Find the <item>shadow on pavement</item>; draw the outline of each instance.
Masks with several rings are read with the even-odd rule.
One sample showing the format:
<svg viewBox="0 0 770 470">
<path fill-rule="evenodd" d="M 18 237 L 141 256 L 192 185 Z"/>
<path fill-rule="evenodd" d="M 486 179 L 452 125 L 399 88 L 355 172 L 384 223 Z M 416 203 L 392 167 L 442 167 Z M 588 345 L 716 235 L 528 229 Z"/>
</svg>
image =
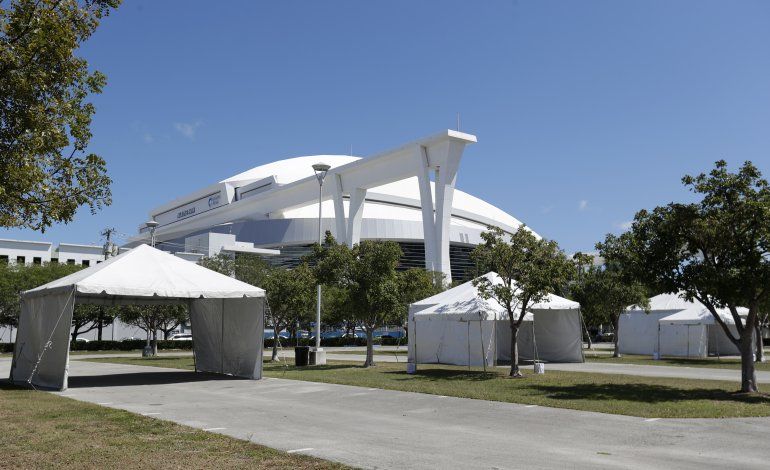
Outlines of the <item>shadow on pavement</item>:
<svg viewBox="0 0 770 470">
<path fill-rule="evenodd" d="M 219 374 L 201 372 L 185 371 L 182 370 L 178 371 L 166 371 L 113 374 L 86 376 L 70 376 L 68 380 L 68 388 L 75 388 L 106 387 L 117 386 L 152 385 L 183 383 L 219 380 L 248 380 L 243 378 Z"/>
</svg>

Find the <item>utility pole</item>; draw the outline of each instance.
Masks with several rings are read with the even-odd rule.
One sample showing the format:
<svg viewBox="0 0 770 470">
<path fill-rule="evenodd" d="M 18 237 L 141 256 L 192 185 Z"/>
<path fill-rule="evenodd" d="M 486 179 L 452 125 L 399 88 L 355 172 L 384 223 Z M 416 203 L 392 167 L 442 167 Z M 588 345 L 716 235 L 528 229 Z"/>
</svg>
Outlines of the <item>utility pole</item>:
<svg viewBox="0 0 770 470">
<path fill-rule="evenodd" d="M 112 238 L 116 231 L 114 227 L 104 229 L 101 233 L 101 236 L 105 238 L 103 252 L 105 260 L 109 259 L 114 253 L 114 246 L 112 242 Z M 104 323 L 104 307 L 99 305 L 99 311 L 97 333 L 97 340 L 102 342 L 102 338 Z M 114 323 L 113 325 L 113 337 L 114 335 Z"/>
<path fill-rule="evenodd" d="M 105 260 L 114 255 L 114 246 L 112 242 L 112 237 L 116 232 L 116 228 L 106 228 L 101 232 L 101 236 L 105 238 L 105 242 L 103 250 L 103 253 L 105 257 Z"/>
</svg>

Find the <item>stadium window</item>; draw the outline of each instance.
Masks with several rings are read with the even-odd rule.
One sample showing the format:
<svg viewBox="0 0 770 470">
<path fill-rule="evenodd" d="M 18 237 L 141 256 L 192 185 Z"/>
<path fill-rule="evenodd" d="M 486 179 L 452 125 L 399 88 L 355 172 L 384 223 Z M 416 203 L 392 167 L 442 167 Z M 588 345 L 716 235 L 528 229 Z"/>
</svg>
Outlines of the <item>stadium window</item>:
<svg viewBox="0 0 770 470">
<path fill-rule="evenodd" d="M 25 256 L 17 256 L 16 262 L 18 263 L 16 264 L 25 264 Z"/>
<path fill-rule="evenodd" d="M 58 258 L 51 258 L 50 263 L 53 264 L 58 264 L 59 261 Z"/>
<path fill-rule="evenodd" d="M 8 255 L 0 255 L 0 262 L 6 263 L 6 265 L 9 261 L 9 259 Z"/>
<path fill-rule="evenodd" d="M 82 266 L 89 267 L 90 265 L 90 260 L 83 260 L 82 262 Z"/>
<path fill-rule="evenodd" d="M 73 265 L 75 264 L 75 260 L 73 259 L 68 259 L 66 264 Z"/>
<path fill-rule="evenodd" d="M 33 257 L 33 264 L 39 265 L 42 264 L 42 258 L 40 257 Z"/>
</svg>

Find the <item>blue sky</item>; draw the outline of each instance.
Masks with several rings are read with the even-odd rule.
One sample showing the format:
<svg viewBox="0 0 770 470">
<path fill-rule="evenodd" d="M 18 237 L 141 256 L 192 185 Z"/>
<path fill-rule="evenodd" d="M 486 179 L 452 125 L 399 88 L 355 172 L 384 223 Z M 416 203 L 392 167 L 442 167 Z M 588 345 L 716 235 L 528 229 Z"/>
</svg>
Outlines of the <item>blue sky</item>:
<svg viewBox="0 0 770 470">
<path fill-rule="evenodd" d="M 502 208 L 569 251 L 588 250 L 608 232 L 619 232 L 637 210 L 689 197 L 679 181 L 684 174 L 708 170 L 715 160 L 724 158 L 734 167 L 750 159 L 770 178 L 770 2 L 760 1 L 452 1 L 322 2 L 310 1 L 214 2 L 125 0 L 81 50 L 92 66 L 108 75 L 108 87 L 93 100 L 97 107 L 91 149 L 106 158 L 113 181 L 113 205 L 93 215 L 82 209 L 70 225 L 56 225 L 43 234 L 25 230 L 4 230 L 0 237 L 101 244 L 99 231 L 111 225 L 124 234 L 133 234 L 154 206 L 257 165 L 292 156 L 331 153 L 366 156 L 456 125 L 456 113 L 461 113 L 461 130 L 478 135 L 479 143 L 466 149 L 457 186 Z"/>
</svg>

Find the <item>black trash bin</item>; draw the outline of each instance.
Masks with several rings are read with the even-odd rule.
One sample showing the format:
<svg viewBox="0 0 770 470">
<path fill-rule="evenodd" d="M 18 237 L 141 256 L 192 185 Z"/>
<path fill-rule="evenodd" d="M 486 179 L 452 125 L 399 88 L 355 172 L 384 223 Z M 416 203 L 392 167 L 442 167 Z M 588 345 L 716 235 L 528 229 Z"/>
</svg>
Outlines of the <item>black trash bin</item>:
<svg viewBox="0 0 770 470">
<path fill-rule="evenodd" d="M 308 366 L 309 362 L 309 358 L 310 348 L 309 346 L 296 346 L 295 349 L 295 366 L 301 367 L 304 366 Z"/>
</svg>

